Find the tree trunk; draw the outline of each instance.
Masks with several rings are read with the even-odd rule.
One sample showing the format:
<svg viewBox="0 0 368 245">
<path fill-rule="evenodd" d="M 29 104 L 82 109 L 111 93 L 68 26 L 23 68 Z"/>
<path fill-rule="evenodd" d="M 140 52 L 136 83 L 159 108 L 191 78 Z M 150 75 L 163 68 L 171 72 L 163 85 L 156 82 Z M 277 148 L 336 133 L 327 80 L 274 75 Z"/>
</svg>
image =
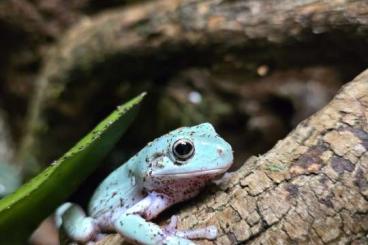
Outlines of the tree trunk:
<svg viewBox="0 0 368 245">
<path fill-rule="evenodd" d="M 194 228 L 214 224 L 219 228 L 220 235 L 214 244 L 236 244 L 240 243 L 263 244 L 288 244 L 293 243 L 312 244 L 340 243 L 366 244 L 368 228 L 368 126 L 367 122 L 368 108 L 368 69 L 343 88 L 325 108 L 301 123 L 284 139 L 280 141 L 268 152 L 262 156 L 250 158 L 234 175 L 229 183 L 225 184 L 213 194 L 204 194 L 184 206 L 180 213 L 180 229 Z M 120 244 L 121 240 L 118 236 L 110 236 L 99 244 Z M 209 241 L 200 241 L 199 244 L 213 244 Z"/>
</svg>

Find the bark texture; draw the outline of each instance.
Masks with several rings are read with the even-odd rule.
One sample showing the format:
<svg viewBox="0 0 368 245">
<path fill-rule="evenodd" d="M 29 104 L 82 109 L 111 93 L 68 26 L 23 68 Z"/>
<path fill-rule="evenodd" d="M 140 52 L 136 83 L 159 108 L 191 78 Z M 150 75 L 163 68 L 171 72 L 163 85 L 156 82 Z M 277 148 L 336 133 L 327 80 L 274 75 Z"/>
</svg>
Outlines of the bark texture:
<svg viewBox="0 0 368 245">
<path fill-rule="evenodd" d="M 301 123 L 287 138 L 278 142 L 274 148 L 264 155 L 250 160 L 240 169 L 230 185 L 226 186 L 225 191 L 218 192 L 212 197 L 208 196 L 193 208 L 186 209 L 181 215 L 183 227 L 190 227 L 210 223 L 216 223 L 221 229 L 223 234 L 217 242 L 221 244 L 231 244 L 243 242 L 250 242 L 256 244 L 289 243 L 293 242 L 321 244 L 335 242 L 340 244 L 355 242 L 364 244 L 368 241 L 366 236 L 368 231 L 368 157 L 367 153 L 368 133 L 367 115 L 368 99 L 368 71 L 360 75 L 353 81 L 344 87 L 329 105 L 315 115 Z"/>
<path fill-rule="evenodd" d="M 367 1 L 341 1 L 337 0 L 329 1 L 306 0 L 300 1 L 287 0 L 277 1 L 272 0 L 260 1 L 256 0 L 248 1 L 222 1 L 162 0 L 124 9 L 110 11 L 93 18 L 86 19 L 71 29 L 45 60 L 45 67 L 39 77 L 62 84 L 82 76 L 86 76 L 96 66 L 117 56 L 125 56 L 126 60 L 134 56 L 149 56 L 163 52 L 167 55 L 180 54 L 180 50 L 210 48 L 214 57 L 231 51 L 230 47 L 243 49 L 249 46 L 256 48 L 268 43 L 282 44 L 288 41 L 299 42 L 316 34 L 331 33 L 338 30 L 341 35 L 346 29 L 351 39 L 358 39 L 367 32 L 368 14 L 366 10 L 368 6 Z M 152 67 L 129 66 L 130 71 L 120 67 L 125 73 L 133 73 L 143 71 L 147 72 L 141 76 L 148 76 L 155 72 Z M 142 64 L 157 61 L 140 59 L 135 61 Z M 162 65 L 159 61 L 156 65 Z M 222 49 L 213 50 L 222 47 Z"/>
<path fill-rule="evenodd" d="M 180 214 L 180 228 L 185 229 L 214 224 L 219 228 L 220 236 L 215 242 L 199 241 L 198 244 L 238 244 L 242 243 L 257 244 L 328 244 L 332 243 L 345 244 L 366 244 L 368 240 L 368 132 L 368 69 L 343 88 L 325 108 L 301 123 L 284 139 L 280 141 L 268 152 L 262 156 L 250 158 L 234 175 L 228 183 L 221 186 L 221 190 L 214 188 L 215 193 L 205 194 L 185 205 Z M 123 241 L 117 235 L 108 237 L 99 244 L 119 244 Z"/>
<path fill-rule="evenodd" d="M 25 136 L 20 148 L 20 162 L 28 148 L 34 145 L 34 136 L 42 123 L 39 116 L 43 104 L 49 107 L 61 104 L 73 104 L 69 96 L 64 96 L 69 100 L 65 103 L 42 103 L 46 100 L 62 99 L 63 92 L 75 88 L 83 86 L 89 99 L 94 97 L 97 91 L 118 85 L 119 81 L 159 81 L 164 83 L 184 69 L 190 67 L 211 67 L 220 66 L 228 73 L 232 73 L 229 66 L 255 75 L 254 68 L 265 61 L 282 67 L 296 65 L 316 64 L 316 56 L 319 62 L 336 63 L 343 70 L 353 66 L 355 70 L 367 58 L 363 54 L 367 46 L 364 36 L 367 32 L 368 15 L 366 11 L 368 5 L 367 1 L 324 1 L 308 0 L 298 1 L 286 0 L 276 1 L 272 0 L 230 1 L 161 0 L 122 9 L 107 11 L 96 16 L 83 18 L 79 24 L 72 27 L 58 43 L 52 47 L 49 53 L 44 59 L 42 68 L 36 79 L 36 92 L 33 98 Z M 88 99 L 78 99 L 70 108 L 84 108 L 89 106 L 80 102 Z M 346 59 L 351 53 L 355 54 L 351 60 Z M 359 47 L 359 50 L 351 50 L 351 47 Z M 341 56 L 345 59 L 335 59 Z"/>
</svg>

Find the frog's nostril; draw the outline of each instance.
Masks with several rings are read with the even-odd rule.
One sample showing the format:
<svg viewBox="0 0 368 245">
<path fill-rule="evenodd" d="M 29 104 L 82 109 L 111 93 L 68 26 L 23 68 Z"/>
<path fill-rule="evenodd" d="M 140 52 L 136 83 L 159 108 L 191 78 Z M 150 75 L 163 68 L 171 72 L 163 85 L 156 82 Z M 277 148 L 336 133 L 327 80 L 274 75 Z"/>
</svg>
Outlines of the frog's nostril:
<svg viewBox="0 0 368 245">
<path fill-rule="evenodd" d="M 220 157 L 224 155 L 224 149 L 219 147 L 217 148 L 217 152 Z"/>
</svg>

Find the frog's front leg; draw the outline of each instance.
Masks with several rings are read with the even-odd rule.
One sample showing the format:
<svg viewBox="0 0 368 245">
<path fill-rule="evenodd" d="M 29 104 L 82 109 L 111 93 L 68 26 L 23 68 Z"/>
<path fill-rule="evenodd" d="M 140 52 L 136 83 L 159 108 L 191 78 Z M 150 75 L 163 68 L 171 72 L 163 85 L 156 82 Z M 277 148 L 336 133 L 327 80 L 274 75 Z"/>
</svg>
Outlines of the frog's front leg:
<svg viewBox="0 0 368 245">
<path fill-rule="evenodd" d="M 115 219 L 114 226 L 117 232 L 130 240 L 140 244 L 154 245 L 156 244 L 179 245 L 195 245 L 191 241 L 168 232 L 164 229 L 161 229 L 158 225 L 146 221 L 155 217 L 165 209 L 174 203 L 167 196 L 156 193 L 150 193 L 147 197 L 142 200 L 122 214 L 118 214 L 119 216 Z"/>
</svg>

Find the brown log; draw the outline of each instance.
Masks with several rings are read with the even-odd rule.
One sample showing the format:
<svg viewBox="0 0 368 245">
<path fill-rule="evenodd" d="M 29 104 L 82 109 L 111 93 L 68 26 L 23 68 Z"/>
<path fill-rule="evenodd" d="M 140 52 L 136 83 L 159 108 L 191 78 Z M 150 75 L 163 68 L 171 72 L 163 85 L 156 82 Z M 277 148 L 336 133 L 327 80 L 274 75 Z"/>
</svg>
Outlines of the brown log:
<svg viewBox="0 0 368 245">
<path fill-rule="evenodd" d="M 218 188 L 215 194 L 204 194 L 184 206 L 180 213 L 180 230 L 215 224 L 221 233 L 215 242 L 199 241 L 198 244 L 237 244 L 241 243 L 258 244 L 289 244 L 295 242 L 302 244 L 325 244 L 329 243 L 350 244 L 366 244 L 368 228 L 368 105 L 368 69 L 343 88 L 324 109 L 299 124 L 285 139 L 281 140 L 267 153 L 258 157 L 252 157 L 235 173 L 230 182 Z M 123 241 L 117 235 L 108 237 L 99 244 L 119 244 Z"/>
<path fill-rule="evenodd" d="M 367 24 L 368 20 L 368 2 L 352 0 L 344 1 L 337 0 L 327 1 L 302 1 L 284 0 L 278 1 L 270 0 L 260 1 L 256 0 L 248 1 L 221 1 L 161 0 L 126 8 L 109 11 L 92 18 L 85 19 L 71 29 L 45 60 L 45 69 L 41 73 L 41 77 L 61 84 L 88 75 L 97 66 L 112 59 L 128 59 L 133 56 L 143 58 L 134 66 L 117 68 L 128 73 L 132 70 L 146 71 L 147 76 L 151 75 L 147 66 L 161 65 L 158 59 L 149 61 L 142 59 L 156 55 L 167 56 L 181 54 L 180 50 L 192 49 L 193 61 L 197 59 L 196 55 L 202 55 L 206 52 L 210 52 L 209 59 L 229 53 L 233 49 L 243 49 L 245 58 L 249 60 L 254 58 L 254 54 L 245 48 L 267 49 L 267 45 L 285 45 L 290 48 L 286 43 L 301 42 L 306 39 L 310 44 L 315 34 L 328 33 L 332 35 L 338 33 L 340 38 L 344 38 L 344 33 L 348 33 L 351 41 L 355 39 L 361 40 L 362 35 L 368 32 Z M 299 56 L 303 54 L 307 55 L 311 51 L 308 47 L 299 51 Z M 146 65 L 141 68 L 139 64 Z M 194 52 L 200 50 L 198 54 Z"/>
<path fill-rule="evenodd" d="M 153 81 L 167 79 L 176 75 L 180 70 L 190 67 L 212 67 L 219 64 L 224 64 L 241 68 L 249 73 L 267 58 L 267 61 L 284 67 L 319 63 L 337 63 L 342 71 L 354 66 L 354 75 L 366 56 L 362 55 L 368 49 L 364 37 L 367 32 L 368 15 L 366 11 L 368 3 L 362 0 L 358 1 L 352 0 L 345 1 L 335 0 L 327 1 L 305 0 L 301 1 L 283 0 L 219 1 L 161 0 L 135 6 L 105 12 L 96 16 L 85 18 L 71 29 L 51 50 L 43 61 L 43 65 L 35 83 L 35 92 L 31 103 L 24 136 L 19 148 L 18 162 L 22 163 L 28 152 L 37 152 L 31 147 L 37 145 L 39 130 L 45 122 L 40 117 L 42 105 L 53 106 L 49 99 L 58 99 L 68 88 L 68 84 L 78 82 L 85 90 L 88 85 L 98 90 L 93 83 L 85 84 L 86 81 L 99 81 L 98 86 L 103 87 L 113 73 L 115 83 L 132 80 L 136 81 L 149 79 Z M 353 59 L 338 59 L 330 57 L 340 56 L 347 57 L 354 53 Z M 352 50 L 351 47 L 360 47 Z"/>
</svg>

